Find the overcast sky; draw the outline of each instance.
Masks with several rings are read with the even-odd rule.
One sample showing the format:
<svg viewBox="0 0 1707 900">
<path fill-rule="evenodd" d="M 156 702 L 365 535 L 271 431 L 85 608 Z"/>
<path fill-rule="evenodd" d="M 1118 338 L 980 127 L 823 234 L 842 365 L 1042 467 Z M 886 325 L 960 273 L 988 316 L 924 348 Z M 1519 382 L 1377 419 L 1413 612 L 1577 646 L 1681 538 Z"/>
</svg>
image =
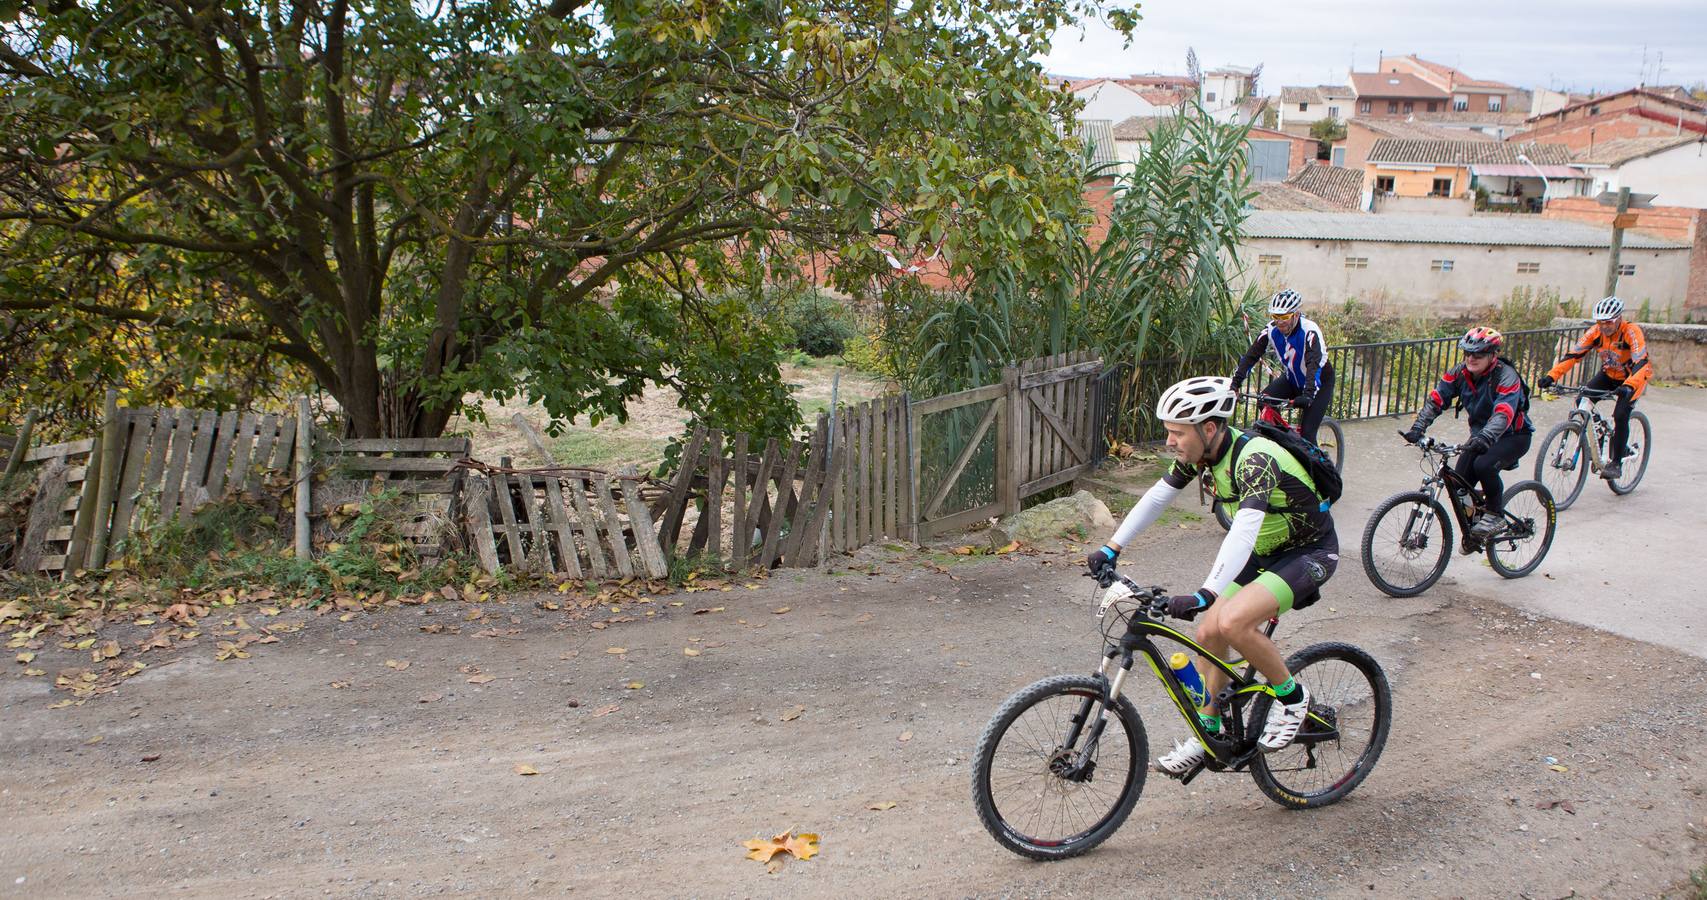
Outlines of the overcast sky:
<svg viewBox="0 0 1707 900">
<path fill-rule="evenodd" d="M 1122 49 L 1119 35 L 1099 23 L 1060 31 L 1044 64 L 1049 72 L 1070 75 L 1122 75 L 1142 72 L 1183 73 L 1187 47 L 1194 47 L 1203 67 L 1265 64 L 1259 90 L 1272 96 L 1284 85 L 1343 84 L 1348 70 L 1373 71 L 1379 54 L 1411 53 L 1457 67 L 1473 77 L 1503 81 L 1521 86 L 1603 92 L 1630 87 L 1643 80 L 1646 44 L 1646 82 L 1652 84 L 1692 84 L 1707 80 L 1707 2 L 1692 0 L 1433 0 L 1422 2 L 1320 0 L 1150 0 L 1139 11 L 1143 15 L 1131 47 Z"/>
</svg>

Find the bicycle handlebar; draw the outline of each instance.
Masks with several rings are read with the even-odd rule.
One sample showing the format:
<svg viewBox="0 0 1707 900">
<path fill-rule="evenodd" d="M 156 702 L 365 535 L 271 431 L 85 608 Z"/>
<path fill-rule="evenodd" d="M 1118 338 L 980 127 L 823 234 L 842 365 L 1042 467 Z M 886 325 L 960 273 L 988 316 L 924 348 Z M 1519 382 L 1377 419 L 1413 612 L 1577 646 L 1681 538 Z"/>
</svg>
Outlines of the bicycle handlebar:
<svg viewBox="0 0 1707 900">
<path fill-rule="evenodd" d="M 1611 399 L 1617 389 L 1597 389 L 1584 386 L 1570 387 L 1556 384 L 1544 390 L 1557 395 L 1573 394 L 1585 397 L 1591 400 Z"/>
<path fill-rule="evenodd" d="M 1460 444 L 1452 444 L 1424 435 L 1414 444 L 1425 453 L 1431 452 L 1446 456 L 1450 456 L 1462 452 L 1464 446 Z M 1398 434 L 1403 436 L 1407 433 L 1402 430 Z"/>
</svg>

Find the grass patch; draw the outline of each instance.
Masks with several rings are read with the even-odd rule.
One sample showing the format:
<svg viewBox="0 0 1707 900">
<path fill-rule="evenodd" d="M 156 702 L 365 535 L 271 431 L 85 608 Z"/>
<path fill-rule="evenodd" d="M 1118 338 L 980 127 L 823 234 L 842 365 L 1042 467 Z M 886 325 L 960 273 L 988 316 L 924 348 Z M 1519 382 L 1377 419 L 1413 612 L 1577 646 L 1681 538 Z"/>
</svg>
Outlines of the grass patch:
<svg viewBox="0 0 1707 900">
<path fill-rule="evenodd" d="M 667 440 L 584 429 L 571 428 L 552 441 L 551 448 L 554 455 L 561 463 L 602 468 L 607 468 L 630 463 L 645 468 L 662 457 Z"/>
</svg>

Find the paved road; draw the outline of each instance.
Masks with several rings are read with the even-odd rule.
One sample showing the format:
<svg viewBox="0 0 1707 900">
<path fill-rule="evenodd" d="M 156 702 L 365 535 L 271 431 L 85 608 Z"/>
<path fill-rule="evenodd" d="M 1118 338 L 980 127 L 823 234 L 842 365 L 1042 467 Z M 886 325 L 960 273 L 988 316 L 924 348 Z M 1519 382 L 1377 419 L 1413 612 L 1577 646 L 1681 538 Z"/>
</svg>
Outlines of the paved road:
<svg viewBox="0 0 1707 900">
<path fill-rule="evenodd" d="M 1707 657 L 1707 604 L 1692 587 L 1700 569 L 1707 535 L 1707 391 L 1684 387 L 1650 389 L 1639 405 L 1653 422 L 1655 450 L 1645 478 L 1634 493 L 1619 498 L 1593 477 L 1573 506 L 1561 514 L 1553 547 L 1541 567 L 1527 578 L 1507 581 L 1496 575 L 1481 556 L 1454 556 L 1441 584 L 1521 608 Z M 1391 494 L 1416 488 L 1421 479 L 1420 454 L 1397 438 L 1394 425 L 1409 425 L 1408 420 L 1385 419 L 1348 426 L 1347 493 L 1335 510 L 1347 558 L 1340 575 L 1362 578 L 1358 542 L 1372 507 Z M 1517 477 L 1529 477 L 1542 436 L 1570 409 L 1567 401 L 1538 402 L 1532 412 L 1537 422 L 1535 444 L 1518 471 L 1508 474 L 1508 487 Z M 1468 432 L 1464 420 L 1443 415 L 1430 434 L 1448 440 L 1461 440 Z"/>
</svg>

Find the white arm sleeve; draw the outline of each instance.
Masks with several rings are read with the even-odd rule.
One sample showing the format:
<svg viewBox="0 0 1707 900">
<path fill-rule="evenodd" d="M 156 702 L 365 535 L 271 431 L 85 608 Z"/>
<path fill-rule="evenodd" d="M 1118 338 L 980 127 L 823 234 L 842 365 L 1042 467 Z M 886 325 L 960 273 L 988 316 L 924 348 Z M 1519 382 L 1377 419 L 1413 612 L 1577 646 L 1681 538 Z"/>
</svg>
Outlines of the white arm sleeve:
<svg viewBox="0 0 1707 900">
<path fill-rule="evenodd" d="M 1203 587 L 1219 598 L 1250 559 L 1266 512 L 1256 509 L 1242 508 L 1237 511 L 1228 533 L 1221 546 L 1214 564 Z"/>
<path fill-rule="evenodd" d="M 1136 535 L 1155 521 L 1178 494 L 1182 490 L 1168 484 L 1164 481 L 1158 481 L 1149 489 L 1129 512 L 1110 541 L 1118 547 L 1125 548 Z"/>
</svg>

